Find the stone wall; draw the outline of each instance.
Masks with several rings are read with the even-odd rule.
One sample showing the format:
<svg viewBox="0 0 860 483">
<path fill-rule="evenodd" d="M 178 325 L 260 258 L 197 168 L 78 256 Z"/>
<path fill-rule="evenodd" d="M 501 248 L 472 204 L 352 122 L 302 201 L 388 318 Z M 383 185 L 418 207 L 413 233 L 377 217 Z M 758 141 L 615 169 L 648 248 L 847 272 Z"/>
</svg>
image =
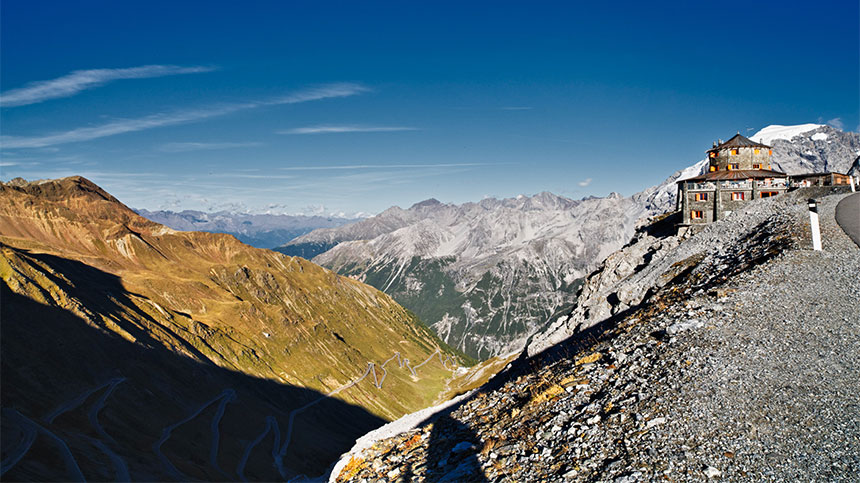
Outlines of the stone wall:
<svg viewBox="0 0 860 483">
<path fill-rule="evenodd" d="M 746 170 L 757 169 L 752 166 L 756 164 L 762 165 L 760 169 L 770 169 L 770 150 L 766 148 L 741 147 L 739 148 L 728 148 L 719 150 L 715 158 L 709 158 L 710 166 L 716 166 L 718 171 L 728 170 L 728 164 L 739 164 L 737 169 Z M 737 149 L 737 155 L 732 155 L 731 153 L 733 149 Z M 757 155 L 755 150 L 759 150 Z"/>
</svg>

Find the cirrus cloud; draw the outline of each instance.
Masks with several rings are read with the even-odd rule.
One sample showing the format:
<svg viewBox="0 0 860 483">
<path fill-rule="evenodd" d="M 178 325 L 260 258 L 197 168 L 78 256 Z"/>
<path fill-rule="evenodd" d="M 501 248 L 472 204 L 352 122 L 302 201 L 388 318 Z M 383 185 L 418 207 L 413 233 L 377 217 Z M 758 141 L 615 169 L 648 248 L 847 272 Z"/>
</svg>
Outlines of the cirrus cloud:
<svg viewBox="0 0 860 483">
<path fill-rule="evenodd" d="M 366 87 L 354 84 L 340 83 L 320 86 L 301 90 L 268 100 L 234 104 L 227 104 L 155 114 L 133 119 L 120 119 L 96 126 L 73 129 L 68 131 L 38 136 L 0 136 L 0 147 L 4 149 L 23 148 L 36 148 L 90 140 L 125 133 L 197 121 L 229 114 L 235 112 L 270 106 L 302 103 L 317 100 L 352 96 L 367 91 Z"/>
<path fill-rule="evenodd" d="M 375 126 L 353 125 L 318 125 L 316 126 L 310 126 L 278 131 L 279 134 L 318 134 L 341 133 L 356 133 L 379 132 L 414 131 L 418 128 L 402 126 Z"/>
<path fill-rule="evenodd" d="M 0 107 L 12 107 L 40 103 L 48 100 L 72 96 L 82 91 L 94 88 L 116 80 L 150 78 L 174 75 L 210 72 L 217 68 L 206 66 L 193 66 L 187 67 L 171 65 L 147 65 L 137 67 L 117 69 L 101 69 L 77 70 L 58 78 L 49 80 L 32 82 L 20 88 L 12 89 L 0 94 Z"/>
<path fill-rule="evenodd" d="M 194 151 L 205 150 L 217 150 L 261 146 L 262 144 L 258 142 L 216 142 L 212 143 L 200 142 L 172 142 L 161 145 L 158 149 L 164 152 L 174 153 Z"/>
</svg>

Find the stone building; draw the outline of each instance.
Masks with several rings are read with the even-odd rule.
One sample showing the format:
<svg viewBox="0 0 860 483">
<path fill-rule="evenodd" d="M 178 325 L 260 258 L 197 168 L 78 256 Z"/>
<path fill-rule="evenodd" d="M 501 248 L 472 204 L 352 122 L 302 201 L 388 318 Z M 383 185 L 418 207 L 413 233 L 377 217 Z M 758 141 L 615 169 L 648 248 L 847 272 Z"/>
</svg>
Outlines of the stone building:
<svg viewBox="0 0 860 483">
<path fill-rule="evenodd" d="M 845 185 L 850 186 L 852 183 L 852 177 L 846 174 L 827 172 L 809 173 L 794 175 L 790 175 L 790 186 L 793 188 L 798 188 L 820 186 L 834 186 Z"/>
<path fill-rule="evenodd" d="M 682 225 L 692 225 L 705 224 L 721 219 L 750 201 L 783 193 L 788 187 L 788 174 L 773 170 L 770 161 L 772 147 L 751 140 L 739 134 L 724 142 L 718 140 L 708 152 L 709 164 L 708 171 L 702 175 L 678 181 L 677 209 L 682 213 Z"/>
</svg>

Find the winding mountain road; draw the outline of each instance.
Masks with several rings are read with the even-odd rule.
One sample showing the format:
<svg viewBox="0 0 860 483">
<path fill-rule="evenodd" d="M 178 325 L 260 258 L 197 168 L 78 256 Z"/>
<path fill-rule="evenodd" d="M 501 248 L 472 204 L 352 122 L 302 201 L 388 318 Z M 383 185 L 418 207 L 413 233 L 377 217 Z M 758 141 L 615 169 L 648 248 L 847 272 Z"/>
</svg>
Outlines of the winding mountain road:
<svg viewBox="0 0 860 483">
<path fill-rule="evenodd" d="M 87 437 L 88 441 L 98 448 L 106 455 L 113 465 L 115 470 L 115 481 L 122 482 L 131 481 L 131 479 L 127 465 L 121 457 L 100 440 Z"/>
<path fill-rule="evenodd" d="M 235 470 L 237 475 L 243 482 L 247 481 L 244 475 L 244 470 L 248 460 L 252 451 L 266 436 L 273 428 L 277 428 L 278 423 L 274 416 L 266 416 L 266 424 L 262 432 L 252 441 L 247 445 L 239 462 Z M 273 459 L 277 452 L 274 448 L 279 448 L 279 433 L 275 439 L 275 444 L 273 450 Z"/>
<path fill-rule="evenodd" d="M 22 424 L 18 427 L 24 432 L 22 440 L 7 459 L 0 464 L 0 477 L 18 463 L 29 451 L 39 433 L 44 434 L 54 441 L 60 450 L 66 466 L 74 477 L 81 481 L 85 480 L 77 463 L 66 442 L 54 432 L 39 424 L 15 410 L 4 408 L 6 415 Z M 81 406 L 94 394 L 101 390 L 108 388 L 105 392 L 96 402 L 88 413 L 88 418 L 96 432 L 112 441 L 114 441 L 104 430 L 98 421 L 98 414 L 117 385 L 127 379 L 123 377 L 117 377 L 86 391 L 67 402 L 60 405 L 43 418 L 44 423 L 49 426 L 53 424 L 57 417 Z M 124 460 L 102 442 L 96 439 L 80 434 L 105 454 L 114 466 L 118 480 L 128 480 L 128 469 Z"/>
<path fill-rule="evenodd" d="M 359 378 L 341 386 L 325 395 L 318 398 L 297 409 L 290 412 L 288 422 L 287 430 L 285 435 L 283 444 L 275 459 L 274 463 L 282 477 L 286 479 L 286 469 L 283 465 L 283 459 L 285 456 L 291 439 L 294 422 L 296 416 L 309 408 L 342 391 L 354 386 L 362 381 L 372 372 L 374 376 L 374 386 L 381 390 L 387 373 L 384 367 L 393 359 L 398 358 L 400 367 L 406 366 L 411 372 L 413 376 L 417 377 L 415 370 L 428 363 L 434 356 L 438 355 L 443 368 L 448 369 L 446 362 L 441 356 L 441 352 L 438 348 L 434 353 L 429 356 L 425 361 L 413 368 L 408 365 L 408 359 L 403 359 L 399 352 L 395 352 L 393 356 L 388 359 L 379 366 L 383 371 L 383 376 L 381 380 L 377 380 L 375 368 L 375 363 L 369 361 L 365 372 Z M 446 359 L 450 362 L 450 356 Z"/>
<path fill-rule="evenodd" d="M 20 413 L 8 408 L 1 409 L 8 417 L 24 422 L 19 428 L 22 432 L 22 439 L 10 453 L 4 461 L 0 462 L 0 477 L 4 474 L 18 463 L 29 450 L 37 436 L 37 431 L 34 425 L 27 423 L 19 417 Z"/>
<path fill-rule="evenodd" d="M 64 440 L 51 431 L 25 416 L 16 410 L 7 408 L 3 408 L 7 415 L 27 426 L 32 430 L 42 434 L 52 439 L 60 451 L 61 457 L 68 472 L 70 477 L 69 481 L 84 482 L 86 481 L 70 449 Z M 17 459 L 8 466 L 4 465 L 4 473 L 13 467 L 26 453 L 30 448 L 35 440 L 35 437 L 29 440 L 29 445 L 19 454 L 16 450 Z"/>
<path fill-rule="evenodd" d="M 196 418 L 202 412 L 211 405 L 220 400 L 228 400 L 228 402 L 234 400 L 236 396 L 235 390 L 231 389 L 226 389 L 216 397 L 206 402 L 185 418 L 178 422 L 166 427 L 162 431 L 162 436 L 153 446 L 153 450 L 161 461 L 166 471 L 181 481 L 189 481 L 188 477 L 180 472 L 161 451 L 161 447 L 171 436 L 173 430 L 182 425 Z M 218 434 L 217 432 L 213 434 L 213 445 L 216 449 L 217 454 Z M 219 422 L 223 412 L 222 410 L 220 414 L 216 413 L 216 417 Z M 219 467 L 215 466 L 216 470 Z"/>
<path fill-rule="evenodd" d="M 338 388 L 314 400 L 299 408 L 294 410 L 289 413 L 287 430 L 284 437 L 284 441 L 275 459 L 275 465 L 282 477 L 286 478 L 286 469 L 283 465 L 283 459 L 290 444 L 295 417 L 300 413 L 334 395 L 357 384 L 369 375 L 373 368 L 373 363 L 369 362 L 365 371 L 361 377 Z"/>
<path fill-rule="evenodd" d="M 49 424 L 53 423 L 55 419 L 64 413 L 76 408 L 81 405 L 93 394 L 109 386 L 114 387 L 126 378 L 114 378 L 92 389 L 85 392 L 68 402 L 61 405 L 43 418 L 43 420 Z"/>
<path fill-rule="evenodd" d="M 216 413 L 211 422 L 212 439 L 210 453 L 210 463 L 214 468 L 225 476 L 228 476 L 220 467 L 217 461 L 217 457 L 220 440 L 220 432 L 219 428 L 220 422 L 226 409 L 227 404 L 236 400 L 236 395 L 235 391 L 231 390 L 231 394 L 221 399 Z"/>
<path fill-rule="evenodd" d="M 373 373 L 373 386 L 381 390 L 388 375 L 387 365 L 397 358 L 399 368 L 407 367 L 414 378 L 418 376 L 416 371 L 437 357 L 443 368 L 449 370 L 450 356 L 443 357 L 438 348 L 426 360 L 413 367 L 398 351 L 380 365 L 369 361 L 361 376 L 289 412 L 287 427 L 282 440 L 279 424 L 274 416 L 267 416 L 264 428 L 245 448 L 235 471 L 240 480 L 245 481 L 244 471 L 252 451 L 272 432 L 275 439 L 271 453 L 274 464 L 283 478 L 288 478 L 283 462 L 292 439 L 293 430 L 296 417 L 308 409 L 358 384 Z M 171 437 L 175 429 L 195 419 L 205 410 L 217 402 L 218 406 L 210 424 L 212 436 L 209 453 L 209 464 L 217 471 L 229 479 L 229 475 L 222 470 L 218 462 L 218 452 L 220 444 L 220 424 L 226 411 L 226 406 L 237 399 L 237 391 L 229 388 L 202 404 L 181 420 L 163 428 L 161 438 L 151 447 L 168 474 L 180 481 L 190 480 L 170 460 L 162 451 L 162 447 Z M 67 443 L 54 432 L 17 411 L 9 408 L 2 409 L 8 420 L 16 422 L 21 432 L 21 439 L 0 464 L 0 477 L 15 466 L 30 450 L 40 433 L 52 440 L 58 448 L 71 479 L 75 481 L 86 481 Z M 87 391 L 60 405 L 41 419 L 47 426 L 53 425 L 58 417 L 81 406 L 96 393 L 104 391 L 88 410 L 86 414 L 91 425 L 99 436 L 113 445 L 116 441 L 104 429 L 98 419 L 100 413 L 119 384 L 127 380 L 123 377 L 115 377 Z M 116 481 L 127 481 L 131 479 L 127 463 L 102 440 L 78 434 L 103 453 L 113 465 Z M 382 370 L 381 378 L 377 372 L 377 367 Z"/>
<path fill-rule="evenodd" d="M 125 381 L 125 377 L 119 377 L 111 380 L 107 389 L 88 413 L 88 418 L 91 424 L 99 435 L 111 441 L 114 441 L 112 437 L 106 433 L 98 420 L 98 415 L 106 403 L 107 399 L 113 392 L 117 385 Z"/>
</svg>

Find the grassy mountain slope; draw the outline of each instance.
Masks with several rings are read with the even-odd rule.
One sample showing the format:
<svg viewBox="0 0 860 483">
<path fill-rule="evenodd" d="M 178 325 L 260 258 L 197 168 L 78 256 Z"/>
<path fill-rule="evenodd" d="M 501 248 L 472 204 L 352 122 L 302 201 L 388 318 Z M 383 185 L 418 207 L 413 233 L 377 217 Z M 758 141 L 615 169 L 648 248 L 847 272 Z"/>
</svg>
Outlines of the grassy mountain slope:
<svg viewBox="0 0 860 483">
<path fill-rule="evenodd" d="M 235 391 L 209 406 L 181 428 L 199 426 L 203 432 L 221 435 L 216 458 L 209 458 L 200 434 L 178 428 L 164 445 L 168 461 L 187 460 L 180 474 L 205 479 L 237 479 L 236 467 L 246 447 L 273 417 L 284 443 L 294 418 L 293 444 L 285 455 L 286 474 L 320 471 L 356 435 L 381 422 L 431 404 L 450 375 L 447 349 L 412 315 L 379 290 L 337 275 L 307 261 L 245 246 L 231 236 L 208 233 L 176 232 L 140 217 L 88 180 L 77 177 L 37 183 L 11 182 L 0 186 L 0 273 L 3 279 L 3 393 L 4 473 L 8 450 L 13 452 L 37 424 L 35 441 L 12 471 L 20 471 L 23 478 L 69 478 L 72 464 L 49 464 L 58 455 L 48 431 L 65 441 L 87 478 L 105 477 L 105 461 L 115 461 L 99 448 L 105 445 L 127 465 L 134 478 L 177 477 L 156 450 L 141 449 L 157 443 L 160 431 L 221 391 Z M 87 412 L 49 421 L 49 408 L 57 407 L 105 381 L 125 378 L 106 398 L 103 427 L 115 440 L 76 430 L 87 421 Z M 261 445 L 248 456 L 261 477 L 271 478 L 272 459 Z M 296 414 L 291 412 L 365 375 L 365 379 Z M 139 422 L 128 438 L 115 437 L 121 419 Z M 107 390 L 104 386 L 69 413 L 90 409 Z M 306 434 L 309 425 L 320 426 L 319 437 Z M 24 436 L 7 444 L 6 433 Z M 273 426 L 266 437 L 271 445 L 276 431 Z M 197 424 L 200 417 L 213 423 Z M 374 382 L 384 378 L 381 390 Z"/>
</svg>

